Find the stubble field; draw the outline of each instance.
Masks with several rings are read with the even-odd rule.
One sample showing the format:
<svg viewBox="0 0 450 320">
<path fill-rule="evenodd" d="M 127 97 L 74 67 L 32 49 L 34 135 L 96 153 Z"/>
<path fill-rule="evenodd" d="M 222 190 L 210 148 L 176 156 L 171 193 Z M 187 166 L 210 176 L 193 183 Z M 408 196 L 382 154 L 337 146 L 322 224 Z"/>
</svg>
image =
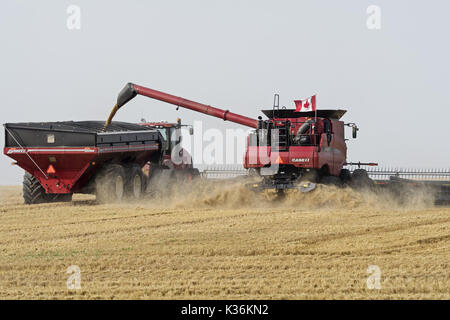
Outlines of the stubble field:
<svg viewBox="0 0 450 320">
<path fill-rule="evenodd" d="M 246 190 L 234 182 L 220 182 L 193 186 L 177 192 L 176 196 L 151 199 L 138 203 L 99 205 L 89 196 L 76 196 L 72 203 L 46 204 L 29 206 L 22 204 L 21 187 L 0 187 L 0 298 L 5 299 L 201 299 L 417 299 L 450 299 L 450 207 L 433 207 L 422 199 L 411 199 L 409 204 L 399 205 L 387 198 L 327 187 L 307 195 L 301 194 L 289 196 L 284 201 L 269 201 Z M 81 290 L 67 289 L 68 266 L 78 265 L 81 273 Z M 367 278 L 377 274 L 368 273 L 368 266 L 378 266 L 380 273 L 380 289 L 368 289 Z"/>
</svg>

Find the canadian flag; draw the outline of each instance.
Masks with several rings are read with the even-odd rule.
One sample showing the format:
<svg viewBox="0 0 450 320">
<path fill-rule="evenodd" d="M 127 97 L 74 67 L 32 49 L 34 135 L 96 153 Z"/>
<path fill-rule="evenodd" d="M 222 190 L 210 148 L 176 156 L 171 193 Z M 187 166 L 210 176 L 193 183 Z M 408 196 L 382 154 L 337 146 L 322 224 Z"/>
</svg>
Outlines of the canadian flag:
<svg viewBox="0 0 450 320">
<path fill-rule="evenodd" d="M 305 100 L 294 100 L 296 107 L 295 113 L 296 112 L 304 112 L 315 111 L 316 109 L 316 95 L 314 95 L 309 98 Z"/>
</svg>

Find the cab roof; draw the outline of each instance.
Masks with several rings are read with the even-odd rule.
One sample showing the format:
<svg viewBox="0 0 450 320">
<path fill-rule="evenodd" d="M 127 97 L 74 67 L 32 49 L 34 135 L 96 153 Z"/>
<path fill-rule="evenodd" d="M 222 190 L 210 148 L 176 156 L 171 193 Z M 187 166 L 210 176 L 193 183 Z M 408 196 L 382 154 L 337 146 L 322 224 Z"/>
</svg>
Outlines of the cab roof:
<svg viewBox="0 0 450 320">
<path fill-rule="evenodd" d="M 269 119 L 278 118 L 293 118 L 308 117 L 312 117 L 316 116 L 316 112 L 312 111 L 306 112 L 296 112 L 295 109 L 285 109 L 279 108 L 281 109 L 275 109 L 261 110 Z M 319 117 L 339 120 L 346 112 L 346 110 L 338 109 L 332 110 L 317 110 L 317 117 Z"/>
</svg>

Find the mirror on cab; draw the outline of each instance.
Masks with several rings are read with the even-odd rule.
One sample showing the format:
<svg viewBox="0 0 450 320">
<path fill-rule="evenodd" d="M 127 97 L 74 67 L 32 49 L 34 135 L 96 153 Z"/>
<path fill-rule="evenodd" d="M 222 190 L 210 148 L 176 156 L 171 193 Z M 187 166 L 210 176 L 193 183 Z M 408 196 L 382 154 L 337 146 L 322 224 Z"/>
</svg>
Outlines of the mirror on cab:
<svg viewBox="0 0 450 320">
<path fill-rule="evenodd" d="M 357 131 L 359 130 L 356 125 L 352 127 L 352 136 L 355 140 L 357 137 Z"/>
<path fill-rule="evenodd" d="M 355 139 L 357 138 L 357 133 L 359 130 L 359 129 L 355 123 L 348 123 L 344 124 L 344 125 L 352 128 L 352 138 Z"/>
<path fill-rule="evenodd" d="M 193 135 L 194 134 L 194 130 L 193 127 L 189 127 L 189 135 Z"/>
</svg>

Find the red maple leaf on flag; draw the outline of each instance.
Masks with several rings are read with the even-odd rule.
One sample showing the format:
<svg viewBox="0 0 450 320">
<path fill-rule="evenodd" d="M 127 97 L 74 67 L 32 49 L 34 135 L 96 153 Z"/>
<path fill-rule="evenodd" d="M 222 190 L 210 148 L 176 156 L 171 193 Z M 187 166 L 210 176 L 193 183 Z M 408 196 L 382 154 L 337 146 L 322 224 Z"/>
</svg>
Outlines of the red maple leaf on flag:
<svg viewBox="0 0 450 320">
<path fill-rule="evenodd" d="M 305 109 L 308 109 L 310 104 L 309 105 L 309 101 L 307 99 L 303 106 Z"/>
<path fill-rule="evenodd" d="M 315 111 L 316 109 L 316 95 L 314 95 L 305 100 L 295 100 L 294 100 L 296 107 L 295 112 L 306 112 Z"/>
</svg>

